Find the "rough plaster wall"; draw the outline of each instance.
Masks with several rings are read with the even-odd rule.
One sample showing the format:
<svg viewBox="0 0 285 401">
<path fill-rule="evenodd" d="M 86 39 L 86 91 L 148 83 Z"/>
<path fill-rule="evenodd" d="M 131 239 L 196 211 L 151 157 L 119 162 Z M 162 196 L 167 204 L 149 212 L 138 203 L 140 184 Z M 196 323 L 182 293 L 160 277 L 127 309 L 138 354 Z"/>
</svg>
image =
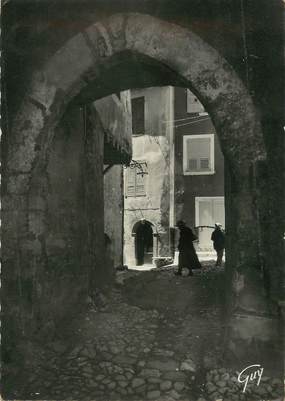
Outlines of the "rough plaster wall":
<svg viewBox="0 0 285 401">
<path fill-rule="evenodd" d="M 108 170 L 104 176 L 104 230 L 111 240 L 111 257 L 114 267 L 122 265 L 123 259 L 123 175 L 122 166 L 114 166 L 109 170 Z"/>
<path fill-rule="evenodd" d="M 130 90 L 120 92 L 119 96 L 114 94 L 101 99 L 93 103 L 105 133 L 105 145 L 107 141 L 107 144 L 104 148 L 104 161 L 113 164 L 118 164 L 122 163 L 122 153 L 121 146 L 127 141 L 131 146 L 131 133 L 132 127 Z M 110 257 L 107 262 L 110 266 L 109 268 L 113 271 L 116 266 L 122 265 L 123 259 L 123 175 L 122 166 L 115 165 L 104 174 L 104 232 L 108 235 L 111 240 L 108 251 Z"/>
<path fill-rule="evenodd" d="M 134 240 L 131 234 L 135 223 L 143 218 L 154 224 L 155 230 L 158 234 L 158 256 L 169 256 L 169 148 L 168 127 L 167 123 L 170 114 L 169 107 L 169 87 L 159 87 L 140 90 L 132 91 L 132 97 L 145 96 L 145 135 L 139 136 L 133 136 L 133 159 L 137 161 L 146 161 L 148 174 L 144 176 L 146 196 L 137 197 L 125 197 L 125 224 L 124 222 L 125 248 L 124 252 L 126 264 L 134 264 Z"/>
<path fill-rule="evenodd" d="M 114 94 L 105 97 L 94 102 L 94 104 L 105 132 L 105 140 L 113 150 L 111 155 L 104 154 L 104 158 L 111 162 L 114 161 L 114 157 L 116 152 L 116 164 L 121 164 L 122 160 L 122 153 L 131 153 L 131 128 L 132 130 L 131 121 L 131 110 L 130 91 L 127 90 L 120 93 L 120 95 Z"/>
</svg>

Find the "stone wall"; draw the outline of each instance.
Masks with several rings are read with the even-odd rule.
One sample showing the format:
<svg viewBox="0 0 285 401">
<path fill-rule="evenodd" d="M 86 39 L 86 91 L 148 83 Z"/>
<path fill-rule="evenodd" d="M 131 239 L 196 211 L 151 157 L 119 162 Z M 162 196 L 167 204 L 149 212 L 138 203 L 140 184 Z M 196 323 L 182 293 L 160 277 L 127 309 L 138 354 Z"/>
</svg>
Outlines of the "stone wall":
<svg viewBox="0 0 285 401">
<path fill-rule="evenodd" d="M 5 239 L 2 245 L 5 268 L 2 275 L 5 298 L 3 303 L 5 331 L 3 333 L 3 342 L 5 349 L 4 362 L 16 358 L 22 338 L 37 336 L 41 341 L 50 339 L 69 322 L 72 317 L 85 303 L 88 295 L 97 287 L 101 287 L 110 281 L 109 272 L 104 271 L 104 227 L 103 182 L 103 152 L 104 134 L 99 120 L 79 107 L 71 106 L 53 131 L 53 138 L 45 157 L 36 165 L 31 173 L 25 176 L 28 183 L 27 192 L 22 194 L 23 210 L 14 210 L 18 217 L 20 225 L 12 230 L 6 219 L 12 212 L 12 205 L 6 202 L 5 197 L 3 208 L 5 213 L 4 228 Z M 7 192 L 14 191 L 10 185 Z M 25 352 L 20 356 L 24 358 Z"/>
<path fill-rule="evenodd" d="M 106 241 L 110 240 L 106 250 L 106 266 L 114 273 L 114 268 L 123 264 L 123 169 L 120 164 L 127 161 L 125 157 L 129 157 L 132 148 L 131 133 L 131 108 L 130 91 L 127 90 L 118 94 L 114 94 L 101 99 L 93 103 L 104 130 L 104 161 L 105 165 L 104 182 L 104 232 L 107 234 Z"/>
<path fill-rule="evenodd" d="M 109 170 L 108 170 L 104 176 L 104 230 L 110 239 L 110 256 L 112 268 L 121 266 L 123 263 L 123 191 L 123 166 L 114 166 Z"/>
<path fill-rule="evenodd" d="M 130 93 L 128 90 L 119 93 L 104 97 L 101 99 L 93 103 L 97 111 L 105 133 L 104 160 L 105 164 L 120 164 L 123 162 L 128 163 L 132 151 L 131 130 L 131 114 Z"/>
</svg>

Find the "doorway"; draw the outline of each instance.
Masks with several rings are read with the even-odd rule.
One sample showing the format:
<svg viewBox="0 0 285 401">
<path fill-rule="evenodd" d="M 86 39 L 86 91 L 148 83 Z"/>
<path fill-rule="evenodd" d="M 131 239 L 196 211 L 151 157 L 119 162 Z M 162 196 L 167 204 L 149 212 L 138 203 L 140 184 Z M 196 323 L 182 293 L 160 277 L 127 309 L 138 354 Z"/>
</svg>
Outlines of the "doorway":
<svg viewBox="0 0 285 401">
<path fill-rule="evenodd" d="M 218 196 L 220 197 L 196 197 L 195 200 L 196 227 L 202 227 L 199 231 L 199 249 L 202 251 L 213 251 L 213 247 L 211 239 L 211 234 L 214 228 L 215 223 L 218 222 L 225 228 L 225 216 L 224 201 L 224 197 Z"/>
<path fill-rule="evenodd" d="M 135 250 L 136 264 L 140 266 L 146 264 L 152 264 L 153 252 L 153 231 L 151 223 L 147 221 L 143 220 L 143 221 L 139 222 L 136 229 L 135 244 Z"/>
</svg>

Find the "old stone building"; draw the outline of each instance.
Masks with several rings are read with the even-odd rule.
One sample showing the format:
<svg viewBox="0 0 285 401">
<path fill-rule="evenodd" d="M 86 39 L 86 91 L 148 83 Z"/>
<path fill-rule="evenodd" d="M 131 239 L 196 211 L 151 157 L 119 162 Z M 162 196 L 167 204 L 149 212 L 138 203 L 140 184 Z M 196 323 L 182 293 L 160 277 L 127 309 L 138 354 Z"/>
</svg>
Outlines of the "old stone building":
<svg viewBox="0 0 285 401">
<path fill-rule="evenodd" d="M 168 86 L 132 91 L 133 158 L 134 162 L 125 172 L 124 231 L 124 252 L 125 262 L 128 266 L 147 264 L 152 264 L 158 258 L 167 257 L 173 259 L 178 237 L 175 227 L 176 220 L 184 219 L 195 229 L 198 237 L 197 249 L 202 257 L 212 252 L 211 234 L 215 222 L 221 222 L 225 228 L 224 195 L 224 174 L 223 157 L 215 130 L 209 116 L 197 98 L 187 89 Z"/>
<path fill-rule="evenodd" d="M 131 137 L 131 103 L 129 91 L 124 91 L 117 95 L 112 95 L 96 101 L 95 106 L 100 116 L 105 134 L 104 149 L 104 227 L 105 240 L 108 242 L 108 247 L 107 252 L 109 260 L 109 268 L 105 265 L 105 271 L 109 269 L 112 276 L 115 267 L 120 267 L 123 263 L 123 169 L 122 163 L 127 163 L 126 160 L 121 160 L 120 145 L 115 146 L 110 146 L 113 138 L 121 137 L 126 139 Z"/>
<path fill-rule="evenodd" d="M 226 2 L 222 0 L 156 1 L 31 1 L 27 3 L 15 0 L 7 0 L 4 7 L 3 118 L 2 252 L 3 345 L 5 350 L 5 365 L 14 360 L 21 364 L 29 352 L 25 342 L 33 335 L 42 340 L 69 318 L 73 308 L 83 307 L 86 296 L 110 281 L 105 271 L 103 165 L 128 164 L 132 158 L 130 130 L 116 132 L 110 141 L 114 151 L 111 159 L 104 161 L 104 129 L 92 105 L 94 101 L 134 88 L 173 86 L 190 89 L 199 99 L 209 114 L 218 136 L 225 163 L 225 217 L 227 229 L 227 259 L 225 287 L 228 295 L 227 309 L 226 348 L 236 361 L 245 360 L 253 364 L 261 354 L 266 364 L 279 332 L 281 311 L 284 306 L 283 264 L 283 180 L 283 102 L 282 25 L 283 1 Z"/>
<path fill-rule="evenodd" d="M 124 251 L 125 263 L 130 266 L 154 263 L 152 259 L 161 256 L 171 257 L 170 246 L 170 227 L 175 225 L 170 216 L 170 209 L 173 205 L 172 195 L 170 191 L 171 177 L 170 148 L 173 143 L 173 127 L 165 123 L 173 112 L 172 87 L 158 87 L 132 91 L 132 103 L 133 157 L 134 163 L 125 172 L 124 232 Z"/>
</svg>

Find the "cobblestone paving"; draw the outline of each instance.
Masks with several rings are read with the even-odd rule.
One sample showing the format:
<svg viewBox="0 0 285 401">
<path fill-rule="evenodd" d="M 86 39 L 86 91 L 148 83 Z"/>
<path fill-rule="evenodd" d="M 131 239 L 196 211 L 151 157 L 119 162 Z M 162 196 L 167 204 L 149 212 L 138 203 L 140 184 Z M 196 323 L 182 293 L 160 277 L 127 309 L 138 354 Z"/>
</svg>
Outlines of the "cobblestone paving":
<svg viewBox="0 0 285 401">
<path fill-rule="evenodd" d="M 188 401 L 197 400 L 202 391 L 203 397 L 210 400 L 223 399 L 228 394 L 231 400 L 240 400 L 227 390 L 231 387 L 226 371 L 210 370 L 217 364 L 222 353 L 220 300 L 219 295 L 212 294 L 210 306 L 205 294 L 203 280 L 209 284 L 213 278 L 212 272 L 201 281 L 199 275 L 189 278 L 173 278 L 173 271 L 161 270 L 161 272 L 149 273 L 120 273 L 121 286 L 113 290 L 108 299 L 99 295 L 98 302 L 90 303 L 88 312 L 72 325 L 72 343 L 58 340 L 46 345 L 46 349 L 37 353 L 31 371 L 27 370 L 23 388 L 27 399 L 89 399 L 106 401 L 111 400 L 175 400 Z M 200 370 L 209 368 L 206 387 L 199 382 Z M 196 296 L 199 289 L 200 299 L 191 304 L 191 299 Z M 219 291 L 215 282 L 212 289 Z M 279 396 L 275 386 L 274 396 Z M 169 284 L 172 289 L 167 291 Z M 176 302 L 171 298 L 175 295 Z"/>
</svg>

